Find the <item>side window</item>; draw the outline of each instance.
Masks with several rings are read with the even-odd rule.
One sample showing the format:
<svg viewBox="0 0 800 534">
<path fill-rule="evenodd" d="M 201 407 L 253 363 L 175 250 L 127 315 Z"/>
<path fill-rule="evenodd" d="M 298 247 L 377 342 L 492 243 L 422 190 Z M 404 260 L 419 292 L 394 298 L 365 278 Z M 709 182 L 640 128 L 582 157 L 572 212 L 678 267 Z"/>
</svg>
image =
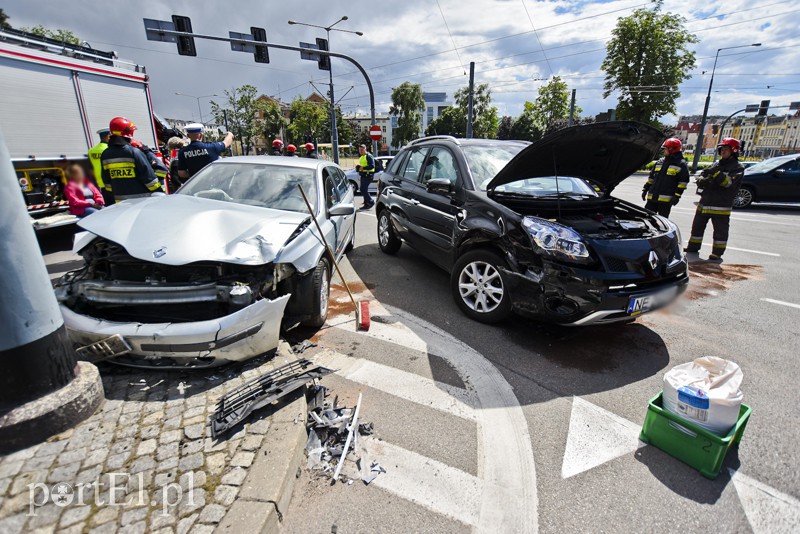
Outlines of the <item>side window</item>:
<svg viewBox="0 0 800 534">
<path fill-rule="evenodd" d="M 327 209 L 330 208 L 339 202 L 339 194 L 332 173 L 335 173 L 336 168 L 328 167 L 323 170 L 323 192 Z"/>
<path fill-rule="evenodd" d="M 794 160 L 784 164 L 781 168 L 783 169 L 787 172 L 795 174 L 796 172 L 797 174 L 800 169 L 800 163 L 798 160 Z"/>
<path fill-rule="evenodd" d="M 399 154 L 395 157 L 392 160 L 389 164 L 386 172 L 396 175 L 398 174 L 402 164 L 407 156 L 408 152 L 406 151 Z"/>
<path fill-rule="evenodd" d="M 420 182 L 425 183 L 431 179 L 448 179 L 454 186 L 458 177 L 458 170 L 454 155 L 448 149 L 439 147 L 433 147 L 427 161 L 424 172 L 421 177 Z"/>
<path fill-rule="evenodd" d="M 428 150 L 427 148 L 420 148 L 412 151 L 408 157 L 402 175 L 404 179 L 412 181 L 418 181 L 418 177 L 424 163 Z"/>
<path fill-rule="evenodd" d="M 344 173 L 341 169 L 337 168 L 329 168 L 334 177 L 335 185 L 338 191 L 340 200 L 344 198 L 348 192 L 349 187 L 349 183 Z"/>
</svg>

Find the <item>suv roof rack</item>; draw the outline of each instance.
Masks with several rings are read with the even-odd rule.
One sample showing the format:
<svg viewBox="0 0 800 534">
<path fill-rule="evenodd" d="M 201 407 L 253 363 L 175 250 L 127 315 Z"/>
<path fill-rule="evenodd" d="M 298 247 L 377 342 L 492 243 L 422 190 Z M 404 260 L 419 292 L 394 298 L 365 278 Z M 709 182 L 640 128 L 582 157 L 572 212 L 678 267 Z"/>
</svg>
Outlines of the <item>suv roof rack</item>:
<svg viewBox="0 0 800 534">
<path fill-rule="evenodd" d="M 408 143 L 409 146 L 417 144 L 424 141 L 435 140 L 447 140 L 459 145 L 461 144 L 459 140 L 453 136 L 447 135 L 435 135 L 433 136 L 429 136 L 420 138 L 413 140 Z"/>
</svg>

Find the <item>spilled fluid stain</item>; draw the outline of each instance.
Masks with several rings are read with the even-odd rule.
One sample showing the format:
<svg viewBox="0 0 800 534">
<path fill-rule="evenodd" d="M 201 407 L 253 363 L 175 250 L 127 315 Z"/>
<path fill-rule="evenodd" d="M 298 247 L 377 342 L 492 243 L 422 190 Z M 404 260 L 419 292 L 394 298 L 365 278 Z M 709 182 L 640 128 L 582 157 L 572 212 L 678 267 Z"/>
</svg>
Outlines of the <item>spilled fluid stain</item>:
<svg viewBox="0 0 800 534">
<path fill-rule="evenodd" d="M 737 264 L 719 264 L 711 262 L 694 262 L 689 264 L 690 276 L 689 286 L 684 293 L 684 298 L 691 300 L 716 296 L 720 293 L 729 289 L 737 282 L 754 279 L 761 279 L 763 268 L 759 265 Z"/>
<path fill-rule="evenodd" d="M 353 304 L 344 285 L 332 282 L 331 287 L 329 303 L 329 316 L 334 317 L 338 315 L 347 315 L 354 312 Z M 359 295 L 368 291 L 369 286 L 361 282 L 348 282 L 348 285 L 357 302 L 364 299 Z"/>
</svg>

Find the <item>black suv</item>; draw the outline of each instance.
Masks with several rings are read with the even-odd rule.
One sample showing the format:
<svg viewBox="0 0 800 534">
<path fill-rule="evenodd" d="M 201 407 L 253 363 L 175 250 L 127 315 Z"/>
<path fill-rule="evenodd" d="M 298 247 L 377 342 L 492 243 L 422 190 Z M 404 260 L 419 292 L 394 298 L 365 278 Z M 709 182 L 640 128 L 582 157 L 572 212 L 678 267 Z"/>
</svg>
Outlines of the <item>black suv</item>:
<svg viewBox="0 0 800 534">
<path fill-rule="evenodd" d="M 438 136 L 414 140 L 397 155 L 380 179 L 376 213 L 379 245 L 385 253 L 394 254 L 404 241 L 451 274 L 451 289 L 457 305 L 471 318 L 488 323 L 501 321 L 513 310 L 536 319 L 571 325 L 586 325 L 628 320 L 673 301 L 688 285 L 687 263 L 682 254 L 680 231 L 671 221 L 633 204 L 609 196 L 615 186 L 653 158 L 664 137 L 660 131 L 644 124 L 617 121 L 572 127 L 557 132 L 533 144 L 517 141 L 477 140 Z"/>
</svg>

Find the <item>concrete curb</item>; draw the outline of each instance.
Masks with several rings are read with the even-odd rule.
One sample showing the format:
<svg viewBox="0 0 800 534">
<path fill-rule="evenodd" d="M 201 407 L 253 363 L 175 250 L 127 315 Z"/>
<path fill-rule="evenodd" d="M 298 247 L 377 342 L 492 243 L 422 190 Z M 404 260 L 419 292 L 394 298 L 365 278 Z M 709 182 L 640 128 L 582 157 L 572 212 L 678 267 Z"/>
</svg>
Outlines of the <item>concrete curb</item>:
<svg viewBox="0 0 800 534">
<path fill-rule="evenodd" d="M 279 531 L 283 515 L 288 507 L 297 477 L 297 472 L 304 457 L 304 451 L 307 438 L 306 427 L 307 405 L 302 388 L 290 401 L 278 406 L 271 418 L 270 427 L 241 487 L 238 497 L 215 530 L 217 534 L 227 534 L 243 532 L 275 533 Z"/>
</svg>

